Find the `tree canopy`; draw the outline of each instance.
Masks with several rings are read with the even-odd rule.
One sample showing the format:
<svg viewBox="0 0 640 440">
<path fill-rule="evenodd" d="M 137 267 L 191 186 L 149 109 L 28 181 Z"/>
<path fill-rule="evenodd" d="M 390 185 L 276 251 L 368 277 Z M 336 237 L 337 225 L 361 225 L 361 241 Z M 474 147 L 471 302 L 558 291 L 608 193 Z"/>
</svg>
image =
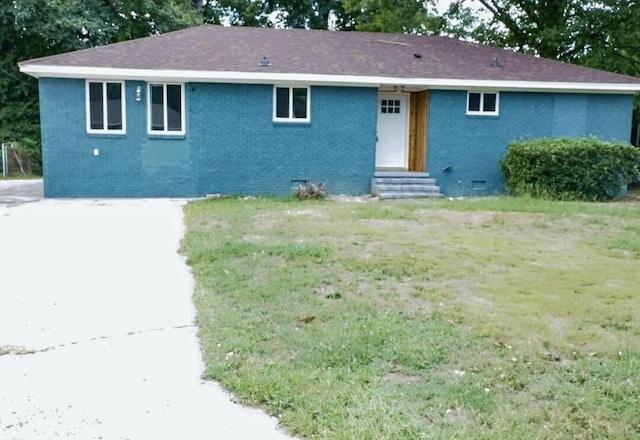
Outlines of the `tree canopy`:
<svg viewBox="0 0 640 440">
<path fill-rule="evenodd" d="M 640 77 L 640 2 L 630 0 L 455 0 L 446 15 L 451 29 L 455 29 L 455 24 L 463 23 L 463 29 L 457 29 L 457 34 L 466 36 L 477 41 L 563 61 Z M 478 10 L 471 9 L 475 5 Z"/>
<path fill-rule="evenodd" d="M 444 20 L 437 15 L 435 0 L 344 0 L 344 9 L 353 17 L 355 24 L 355 29 L 361 31 L 423 34 L 439 34 L 444 28 Z"/>
</svg>

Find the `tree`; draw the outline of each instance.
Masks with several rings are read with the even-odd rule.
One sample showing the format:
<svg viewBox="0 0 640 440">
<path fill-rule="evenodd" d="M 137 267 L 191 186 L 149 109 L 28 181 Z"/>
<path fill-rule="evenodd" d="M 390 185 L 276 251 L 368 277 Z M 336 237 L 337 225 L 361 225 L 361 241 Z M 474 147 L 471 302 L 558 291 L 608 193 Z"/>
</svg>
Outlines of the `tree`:
<svg viewBox="0 0 640 440">
<path fill-rule="evenodd" d="M 444 29 L 445 21 L 437 15 L 434 0 L 343 0 L 345 11 L 353 17 L 355 29 L 361 31 L 428 34 L 440 33 Z"/>
<path fill-rule="evenodd" d="M 481 15 L 471 10 L 471 0 L 455 0 L 446 15 L 450 30 L 455 29 L 457 34 L 466 34 L 470 39 L 544 57 L 640 77 L 640 2 L 625 0 L 475 0 L 480 7 Z M 462 22 L 465 29 L 456 28 Z"/>
<path fill-rule="evenodd" d="M 579 63 L 588 66 L 634 76 L 640 76 L 640 2 L 624 0 L 609 0 L 601 2 L 602 7 L 592 9 L 585 17 L 583 28 L 583 32 L 577 33 L 578 46 L 583 48 L 583 53 L 576 58 Z"/>
<path fill-rule="evenodd" d="M 436 0 L 204 0 L 201 6 L 204 21 L 208 23 L 253 26 L 277 26 L 292 28 L 350 30 L 382 32 L 436 33 L 444 29 L 444 21 L 437 16 L 435 9 Z"/>
<path fill-rule="evenodd" d="M 344 13 L 341 0 L 204 0 L 201 7 L 204 23 L 270 27 L 275 25 L 287 28 L 327 29 L 332 25 L 339 29 L 347 28 L 349 20 Z"/>
<path fill-rule="evenodd" d="M 574 0 L 478 0 L 492 14 L 493 19 L 487 33 L 488 37 L 493 39 L 501 46 L 512 48 L 526 52 L 535 53 L 547 58 L 564 59 L 574 50 L 570 43 L 571 36 L 575 31 L 576 23 L 581 10 Z"/>
</svg>

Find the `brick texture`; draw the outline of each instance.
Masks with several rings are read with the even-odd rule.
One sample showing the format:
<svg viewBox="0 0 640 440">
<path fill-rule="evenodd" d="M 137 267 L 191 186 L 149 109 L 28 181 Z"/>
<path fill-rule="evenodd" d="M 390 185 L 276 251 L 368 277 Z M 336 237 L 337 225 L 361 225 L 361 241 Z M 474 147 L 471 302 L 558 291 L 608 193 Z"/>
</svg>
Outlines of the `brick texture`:
<svg viewBox="0 0 640 440">
<path fill-rule="evenodd" d="M 326 183 L 328 193 L 368 194 L 375 165 L 375 137 L 377 90 L 368 88 L 311 87 L 310 123 L 285 123 L 272 121 L 273 86 L 267 85 L 192 84 L 186 94 L 192 104 L 188 115 L 195 148 L 199 194 L 217 193 L 234 194 L 290 194 L 292 180 L 307 180 Z"/>
<path fill-rule="evenodd" d="M 311 87 L 311 123 L 276 123 L 272 122 L 273 88 L 269 85 L 237 85 L 189 83 L 185 85 L 186 103 L 186 132 L 185 136 L 169 137 L 148 136 L 146 126 L 146 96 L 139 102 L 134 99 L 136 85 L 141 85 L 146 94 L 146 83 L 126 81 L 127 134 L 123 135 L 95 135 L 86 133 L 84 80 L 42 78 L 40 87 L 45 193 L 47 197 L 191 197 L 213 193 L 282 195 L 291 193 L 291 180 L 307 180 L 325 182 L 330 193 L 364 194 L 369 192 L 375 162 L 376 90 L 371 88 Z M 99 149 L 99 155 L 94 157 L 94 149 Z"/>
<path fill-rule="evenodd" d="M 504 191 L 504 182 L 499 169 L 498 158 L 505 154 L 509 141 L 525 138 L 570 136 L 579 137 L 593 135 L 605 140 L 628 142 L 631 129 L 632 96 L 626 95 L 604 95 L 504 92 L 500 93 L 499 116 L 466 116 L 466 91 L 435 91 L 430 92 L 429 134 L 427 160 L 427 171 L 435 178 L 443 194 L 450 197 L 497 194 Z"/>
<path fill-rule="evenodd" d="M 45 193 L 46 197 L 191 197 L 209 194 L 282 195 L 291 193 L 291 181 L 306 180 L 326 183 L 329 194 L 362 194 L 370 192 L 370 182 L 375 170 L 377 90 L 373 88 L 311 87 L 311 121 L 307 123 L 282 123 L 272 121 L 273 87 L 269 85 L 190 83 L 185 85 L 186 135 L 174 137 L 147 135 L 146 83 L 127 80 L 125 88 L 127 131 L 126 135 L 95 135 L 86 133 L 85 84 L 83 80 L 41 78 L 40 87 Z M 427 168 L 445 196 L 491 195 L 502 192 L 504 183 L 497 163 L 510 141 L 529 137 L 596 136 L 606 140 L 628 141 L 633 97 L 626 95 L 603 95 L 508 92 L 500 93 L 500 116 L 466 116 L 466 91 L 445 91 L 431 90 Z M 143 100 L 134 101 L 136 86 L 143 88 Z"/>
</svg>

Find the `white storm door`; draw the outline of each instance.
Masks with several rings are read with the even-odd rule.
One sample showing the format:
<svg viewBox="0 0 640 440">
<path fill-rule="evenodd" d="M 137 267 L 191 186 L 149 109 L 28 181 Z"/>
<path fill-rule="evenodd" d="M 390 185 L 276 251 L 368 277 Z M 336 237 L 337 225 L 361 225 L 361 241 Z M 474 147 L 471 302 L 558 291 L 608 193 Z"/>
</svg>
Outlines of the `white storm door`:
<svg viewBox="0 0 640 440">
<path fill-rule="evenodd" d="M 392 93 L 380 93 L 378 96 L 377 143 L 376 148 L 376 168 L 394 168 L 407 169 L 408 163 L 408 109 L 407 104 L 408 98 L 406 94 Z"/>
</svg>

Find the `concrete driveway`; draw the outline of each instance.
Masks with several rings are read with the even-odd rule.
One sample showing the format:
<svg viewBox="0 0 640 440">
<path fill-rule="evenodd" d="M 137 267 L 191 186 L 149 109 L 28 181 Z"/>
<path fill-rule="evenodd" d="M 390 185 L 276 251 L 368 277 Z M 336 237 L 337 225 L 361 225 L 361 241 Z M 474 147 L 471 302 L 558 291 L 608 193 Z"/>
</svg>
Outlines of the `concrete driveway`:
<svg viewBox="0 0 640 440">
<path fill-rule="evenodd" d="M 18 180 L 6 180 L 0 179 L 0 205 L 5 206 L 15 206 L 40 200 L 43 198 L 43 184 L 42 179 Z"/>
<path fill-rule="evenodd" d="M 182 257 L 176 252 L 183 233 L 182 200 L 39 200 L 37 195 L 19 195 L 19 190 L 3 194 L 5 182 L 0 181 L 0 438 L 22 440 L 64 438 L 93 439 L 290 439 L 276 428 L 277 420 L 259 411 L 237 405 L 217 384 L 200 380 L 202 362 L 193 322 L 192 279 Z"/>
</svg>

